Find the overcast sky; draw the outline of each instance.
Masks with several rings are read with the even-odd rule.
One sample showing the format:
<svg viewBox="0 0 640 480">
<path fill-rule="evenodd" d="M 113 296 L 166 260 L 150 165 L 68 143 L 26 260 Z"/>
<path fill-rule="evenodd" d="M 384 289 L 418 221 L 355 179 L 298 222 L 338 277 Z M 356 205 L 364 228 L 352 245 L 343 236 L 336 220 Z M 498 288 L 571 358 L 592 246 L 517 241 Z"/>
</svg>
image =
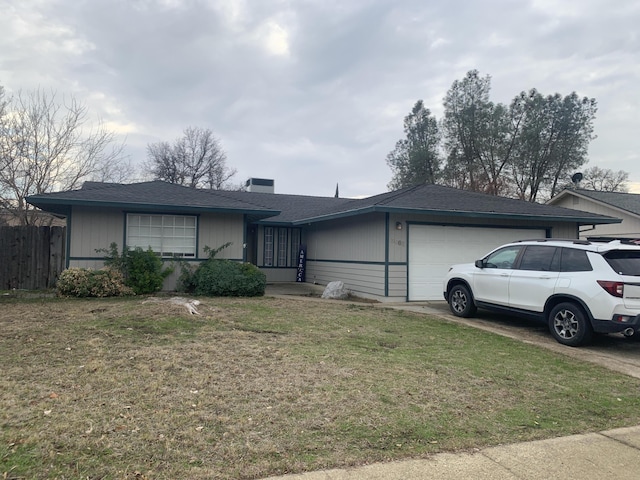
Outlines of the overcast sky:
<svg viewBox="0 0 640 480">
<path fill-rule="evenodd" d="M 145 160 L 148 143 L 176 140 L 187 125 L 208 128 L 219 138 L 228 157 L 228 165 L 237 169 L 236 184 L 250 177 L 274 178 L 277 193 L 333 196 L 337 182 L 342 197 L 367 196 L 385 192 L 392 174 L 384 159 L 403 135 L 403 120 L 418 98 L 440 119 L 445 92 L 471 69 L 492 77 L 492 101 L 507 103 L 521 91 L 535 88 L 544 95 L 576 93 L 597 99 L 596 139 L 590 143 L 588 166 L 629 171 L 633 191 L 640 191 L 640 1 L 634 0 L 87 0 L 0 0 L 0 83 L 9 93 L 41 87 L 82 100 L 93 114 L 126 140 L 126 153 L 136 165 Z"/>
</svg>

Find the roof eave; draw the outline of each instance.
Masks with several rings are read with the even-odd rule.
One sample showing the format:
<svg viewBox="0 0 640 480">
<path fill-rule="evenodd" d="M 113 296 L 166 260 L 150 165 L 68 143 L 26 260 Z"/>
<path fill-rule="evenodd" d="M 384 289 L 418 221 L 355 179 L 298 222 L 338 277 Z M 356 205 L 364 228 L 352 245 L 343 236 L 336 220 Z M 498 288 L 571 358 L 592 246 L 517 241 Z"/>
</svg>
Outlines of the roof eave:
<svg viewBox="0 0 640 480">
<path fill-rule="evenodd" d="M 128 202 L 114 202 L 67 199 L 63 201 L 43 198 L 27 197 L 27 202 L 45 211 L 60 213 L 64 211 L 69 212 L 72 207 L 89 207 L 116 208 L 124 210 L 158 212 L 195 213 L 209 212 L 214 213 L 230 213 L 252 215 L 261 219 L 281 214 L 279 210 L 258 209 L 251 209 L 186 205 L 156 204 Z"/>
<path fill-rule="evenodd" d="M 510 220 L 519 220 L 555 222 L 564 222 L 577 223 L 580 225 L 592 225 L 622 223 L 621 219 L 603 216 L 601 217 L 595 217 L 572 216 L 564 217 L 545 215 L 518 214 L 512 213 L 486 212 L 477 212 L 454 210 L 442 210 L 399 207 L 379 206 L 370 206 L 364 208 L 351 210 L 328 215 L 307 218 L 293 222 L 294 225 L 308 224 L 337 219 L 374 212 L 405 214 L 414 214 L 440 216 L 474 218 L 484 218 Z"/>
</svg>

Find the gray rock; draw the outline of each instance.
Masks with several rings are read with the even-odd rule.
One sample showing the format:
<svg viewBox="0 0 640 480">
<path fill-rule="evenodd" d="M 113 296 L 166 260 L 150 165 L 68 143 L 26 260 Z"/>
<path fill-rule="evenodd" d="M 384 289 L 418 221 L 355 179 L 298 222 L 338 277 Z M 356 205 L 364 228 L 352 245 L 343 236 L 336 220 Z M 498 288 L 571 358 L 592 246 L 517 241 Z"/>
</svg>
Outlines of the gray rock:
<svg viewBox="0 0 640 480">
<path fill-rule="evenodd" d="M 349 296 L 349 292 L 342 281 L 333 281 L 328 284 L 325 289 L 323 293 L 321 298 L 326 299 L 344 299 Z"/>
</svg>

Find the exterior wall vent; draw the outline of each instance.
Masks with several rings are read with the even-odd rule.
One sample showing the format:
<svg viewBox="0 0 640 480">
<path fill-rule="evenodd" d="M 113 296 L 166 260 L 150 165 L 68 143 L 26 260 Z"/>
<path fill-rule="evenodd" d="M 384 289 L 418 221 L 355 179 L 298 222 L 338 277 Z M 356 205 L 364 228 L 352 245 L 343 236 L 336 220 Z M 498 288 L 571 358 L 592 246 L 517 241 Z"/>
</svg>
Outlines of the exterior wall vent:
<svg viewBox="0 0 640 480">
<path fill-rule="evenodd" d="M 272 179 L 253 178 L 249 178 L 245 184 L 248 192 L 263 193 L 275 193 L 274 180 Z"/>
</svg>

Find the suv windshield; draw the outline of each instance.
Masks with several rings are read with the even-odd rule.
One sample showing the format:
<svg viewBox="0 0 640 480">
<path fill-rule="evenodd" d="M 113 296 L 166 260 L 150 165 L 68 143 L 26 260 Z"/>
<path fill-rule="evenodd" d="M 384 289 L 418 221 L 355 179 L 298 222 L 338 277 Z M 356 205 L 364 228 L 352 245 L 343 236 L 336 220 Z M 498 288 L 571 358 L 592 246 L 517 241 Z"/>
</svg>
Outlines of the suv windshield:
<svg viewBox="0 0 640 480">
<path fill-rule="evenodd" d="M 609 252 L 608 252 L 603 255 L 606 260 L 613 269 L 613 270 L 622 275 L 640 276 L 640 251 L 614 250 Z"/>
</svg>

